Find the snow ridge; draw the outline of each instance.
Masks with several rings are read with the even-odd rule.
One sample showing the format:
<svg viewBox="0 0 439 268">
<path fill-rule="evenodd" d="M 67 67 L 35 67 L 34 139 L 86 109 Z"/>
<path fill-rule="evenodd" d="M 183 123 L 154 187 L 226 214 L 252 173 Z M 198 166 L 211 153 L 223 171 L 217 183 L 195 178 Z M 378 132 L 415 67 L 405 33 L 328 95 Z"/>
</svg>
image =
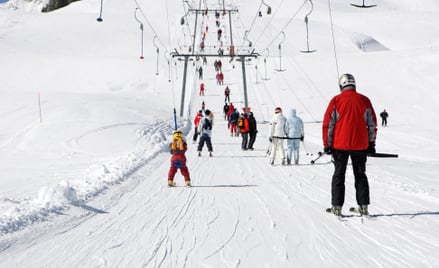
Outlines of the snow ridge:
<svg viewBox="0 0 439 268">
<path fill-rule="evenodd" d="M 136 134 L 139 136 L 139 146 L 136 151 L 113 161 L 89 167 L 86 173 L 87 175 L 80 179 L 72 180 L 64 180 L 53 186 L 45 186 L 40 189 L 36 197 L 20 201 L 14 200 L 17 205 L 11 209 L 0 218 L 0 235 L 16 231 L 34 223 L 48 220 L 72 206 L 76 206 L 83 207 L 84 203 L 103 192 L 109 187 L 116 185 L 130 178 L 130 175 L 153 159 L 159 154 L 167 151 L 167 146 L 170 141 L 172 130 L 171 126 L 173 122 L 169 120 L 154 123 L 138 130 Z M 179 124 L 186 126 L 188 122 L 183 121 Z M 183 126 L 183 130 L 189 128 Z"/>
</svg>

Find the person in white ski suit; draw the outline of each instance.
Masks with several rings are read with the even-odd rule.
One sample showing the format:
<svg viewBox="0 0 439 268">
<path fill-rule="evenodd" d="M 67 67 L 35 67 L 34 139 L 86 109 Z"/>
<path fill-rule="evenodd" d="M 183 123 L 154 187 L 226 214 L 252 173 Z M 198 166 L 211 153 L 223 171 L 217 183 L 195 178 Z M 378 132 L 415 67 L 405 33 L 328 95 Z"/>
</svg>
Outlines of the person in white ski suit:
<svg viewBox="0 0 439 268">
<path fill-rule="evenodd" d="M 200 136 L 199 142 L 197 150 L 198 152 L 198 156 L 201 156 L 201 152 L 205 142 L 206 144 L 209 152 L 209 156 L 212 156 L 213 148 L 212 149 L 211 136 L 212 138 L 213 115 L 209 109 L 205 110 L 205 116 L 202 117 L 199 124 L 198 129 Z"/>
<path fill-rule="evenodd" d="M 285 163 L 285 152 L 283 142 L 286 137 L 286 128 L 285 130 L 286 122 L 286 118 L 283 116 L 281 107 L 277 107 L 275 110 L 275 114 L 271 122 L 270 132 L 269 136 L 269 140 L 271 143 L 271 147 L 270 162 L 273 166 L 277 151 L 279 150 L 283 166 Z"/>
<path fill-rule="evenodd" d="M 288 138 L 287 141 L 287 164 L 291 164 L 292 155 L 294 151 L 294 163 L 297 165 L 299 161 L 299 157 L 300 141 L 303 141 L 304 137 L 304 127 L 303 122 L 301 118 L 297 117 L 295 109 L 291 109 L 288 117 L 286 123 L 286 130 Z"/>
</svg>

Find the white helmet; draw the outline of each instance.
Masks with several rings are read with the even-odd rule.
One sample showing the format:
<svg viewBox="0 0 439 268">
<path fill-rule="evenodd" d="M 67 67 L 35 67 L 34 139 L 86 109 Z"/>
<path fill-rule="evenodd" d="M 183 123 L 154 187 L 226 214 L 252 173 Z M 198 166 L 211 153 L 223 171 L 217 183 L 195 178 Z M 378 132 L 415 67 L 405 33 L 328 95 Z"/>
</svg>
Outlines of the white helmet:
<svg viewBox="0 0 439 268">
<path fill-rule="evenodd" d="M 339 82 L 340 90 L 342 90 L 347 87 L 356 87 L 355 78 L 350 74 L 344 74 L 340 77 Z"/>
</svg>

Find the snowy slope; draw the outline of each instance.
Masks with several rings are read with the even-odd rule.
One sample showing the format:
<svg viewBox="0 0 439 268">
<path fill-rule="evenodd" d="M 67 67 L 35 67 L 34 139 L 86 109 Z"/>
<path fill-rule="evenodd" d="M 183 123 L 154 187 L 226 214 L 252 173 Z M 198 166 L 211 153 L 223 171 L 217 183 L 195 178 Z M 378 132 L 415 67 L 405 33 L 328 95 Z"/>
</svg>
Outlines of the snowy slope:
<svg viewBox="0 0 439 268">
<path fill-rule="evenodd" d="M 35 7 L 41 2 L 10 1 L 0 5 L 0 120 L 0 267 L 438 267 L 439 261 L 436 252 L 439 245 L 439 190 L 436 180 L 439 169 L 437 130 L 439 97 L 434 85 L 438 84 L 439 42 L 439 2 L 432 0 L 422 2 L 389 0 L 372 9 L 355 9 L 346 1 L 313 1 L 314 9 L 309 18 L 311 54 L 300 53 L 306 48 L 304 16 L 309 12 L 310 3 L 277 0 L 267 1 L 274 13 L 254 18 L 260 4 L 250 0 L 225 1 L 226 7 L 238 8 L 241 12 L 232 18 L 234 44 L 241 45 L 245 31 L 251 27 L 248 37 L 262 56 L 246 64 L 249 105 L 257 118 L 259 132 L 254 151 L 240 151 L 240 138 L 230 136 L 222 114 L 224 86 L 216 86 L 211 58 L 205 69 L 206 96 L 200 98 L 194 62 L 189 64 L 184 116 L 178 118 L 178 125 L 187 135 L 189 149 L 187 154 L 193 187 L 166 187 L 169 157 L 166 147 L 173 129 L 173 108 L 180 109 L 183 63 L 169 57 L 168 52 L 191 45 L 195 15 L 186 17 L 189 25 L 181 26 L 180 19 L 187 5 L 179 1 L 159 1 L 152 6 L 145 1 L 104 0 L 103 23 L 98 23 L 100 0 L 79 1 L 55 12 L 42 14 Z M 337 75 L 349 71 L 358 79 L 359 91 L 371 98 L 377 113 L 385 108 L 390 112 L 389 127 L 378 129 L 377 151 L 399 153 L 399 159 L 370 158 L 367 166 L 371 193 L 371 220 L 351 215 L 341 221 L 323 211 L 330 204 L 330 181 L 333 168 L 328 157 L 323 157 L 314 165 L 309 164 L 321 147 L 321 119 L 329 99 L 337 93 Z M 277 105 L 286 111 L 294 107 L 305 122 L 305 136 L 299 166 L 270 166 L 266 157 L 268 123 Z M 196 156 L 196 145 L 191 142 L 193 116 L 203 100 L 215 115 L 213 135 L 214 157 Z M 244 104 L 241 62 L 224 60 L 225 83 L 232 89 L 231 101 L 240 109 Z M 198 27 L 209 25 L 206 44 L 216 45 L 214 16 L 198 20 Z M 356 206 L 352 170 L 347 169 L 346 206 Z M 144 24 L 144 60 L 140 60 L 140 28 L 134 17 L 137 2 L 143 13 L 136 13 Z M 222 1 L 200 1 L 212 8 L 222 7 Z M 153 41 L 159 44 L 159 76 L 156 72 L 157 56 Z M 228 37 L 228 16 L 220 20 Z M 184 184 L 180 174 L 176 178 L 178 186 Z M 334 33 L 331 33 L 330 3 Z M 282 42 L 282 59 L 277 49 Z M 189 1 L 196 8 L 199 1 Z M 287 71 L 277 72 L 281 65 Z"/>
</svg>

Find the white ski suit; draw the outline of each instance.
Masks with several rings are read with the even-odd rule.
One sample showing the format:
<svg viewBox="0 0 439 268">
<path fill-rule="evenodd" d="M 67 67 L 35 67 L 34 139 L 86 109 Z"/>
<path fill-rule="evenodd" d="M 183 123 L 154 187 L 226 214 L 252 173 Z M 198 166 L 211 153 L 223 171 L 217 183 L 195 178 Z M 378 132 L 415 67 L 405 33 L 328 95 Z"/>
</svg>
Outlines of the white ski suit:
<svg viewBox="0 0 439 268">
<path fill-rule="evenodd" d="M 286 119 L 281 112 L 275 114 L 271 122 L 270 133 L 270 137 L 272 145 L 271 146 L 271 152 L 270 156 L 271 164 L 273 164 L 275 159 L 278 148 L 281 156 L 282 164 L 285 164 L 285 152 L 283 144 L 283 142 L 286 136 L 286 128 L 285 130 L 286 123 Z"/>
<path fill-rule="evenodd" d="M 291 109 L 288 117 L 286 123 L 286 131 L 289 139 L 287 141 L 287 163 L 290 164 L 292 159 L 292 155 L 294 151 L 294 159 L 296 164 L 298 164 L 299 158 L 300 141 L 301 137 L 304 137 L 304 127 L 303 122 L 301 118 L 297 117 L 295 109 Z"/>
</svg>

